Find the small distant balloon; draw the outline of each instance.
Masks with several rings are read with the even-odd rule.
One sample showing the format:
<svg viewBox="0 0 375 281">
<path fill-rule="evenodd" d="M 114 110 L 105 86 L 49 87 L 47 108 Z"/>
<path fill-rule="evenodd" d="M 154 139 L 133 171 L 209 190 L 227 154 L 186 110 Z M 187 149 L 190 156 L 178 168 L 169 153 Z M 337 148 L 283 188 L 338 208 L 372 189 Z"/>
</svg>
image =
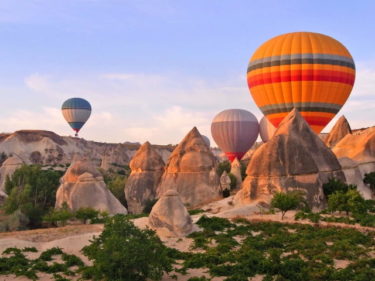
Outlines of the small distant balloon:
<svg viewBox="0 0 375 281">
<path fill-rule="evenodd" d="M 201 135 L 205 143 L 209 148 L 210 146 L 210 140 L 207 136 L 203 135 Z"/>
<path fill-rule="evenodd" d="M 231 162 L 236 158 L 240 160 L 256 141 L 259 133 L 259 125 L 257 119 L 251 112 L 241 109 L 228 109 L 230 110 L 225 110 L 216 115 L 213 120 L 211 126 L 211 134 L 216 143 Z"/>
<path fill-rule="evenodd" d="M 62 108 L 62 113 L 65 119 L 73 130 L 76 132 L 75 135 L 77 137 L 80 130 L 84 125 L 89 118 L 91 114 L 92 109 L 90 103 L 86 100 L 82 98 L 70 98 L 63 103 Z"/>
<path fill-rule="evenodd" d="M 263 142 L 267 142 L 268 140 L 272 138 L 276 130 L 276 129 L 272 123 L 264 116 L 263 116 L 259 124 L 259 130 L 260 136 Z"/>
</svg>

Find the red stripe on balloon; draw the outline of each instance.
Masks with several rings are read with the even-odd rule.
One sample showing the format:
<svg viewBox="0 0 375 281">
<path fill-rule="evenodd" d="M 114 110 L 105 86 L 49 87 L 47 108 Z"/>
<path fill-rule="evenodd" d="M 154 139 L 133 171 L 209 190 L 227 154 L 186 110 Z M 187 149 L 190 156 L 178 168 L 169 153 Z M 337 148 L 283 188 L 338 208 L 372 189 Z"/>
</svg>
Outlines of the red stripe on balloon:
<svg viewBox="0 0 375 281">
<path fill-rule="evenodd" d="M 285 82 L 298 81 L 321 81 L 334 82 L 352 85 L 354 84 L 355 76 L 354 74 L 340 71 L 324 70 L 296 70 L 278 71 L 258 74 L 256 75 L 249 75 L 248 80 L 248 84 L 250 88 L 256 86 L 265 84 Z"/>
<path fill-rule="evenodd" d="M 231 163 L 232 162 L 233 162 L 236 157 L 238 160 L 242 160 L 241 159 L 245 154 L 245 152 L 225 152 L 225 154 Z"/>
<path fill-rule="evenodd" d="M 309 125 L 324 126 L 325 126 L 329 123 L 332 118 L 326 117 L 321 117 L 307 116 L 303 116 L 303 117 Z M 277 128 L 281 122 L 284 118 L 284 117 L 278 117 L 276 118 L 268 117 L 270 122 Z M 285 117 L 286 116 L 288 113 L 285 113 Z"/>
</svg>

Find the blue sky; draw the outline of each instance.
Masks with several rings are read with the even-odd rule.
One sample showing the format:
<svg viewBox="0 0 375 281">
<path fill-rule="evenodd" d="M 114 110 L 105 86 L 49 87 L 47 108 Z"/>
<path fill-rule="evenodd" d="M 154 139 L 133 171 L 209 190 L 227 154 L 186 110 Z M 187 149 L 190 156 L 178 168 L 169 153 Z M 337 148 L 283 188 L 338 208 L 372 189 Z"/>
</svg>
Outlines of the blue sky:
<svg viewBox="0 0 375 281">
<path fill-rule="evenodd" d="M 51 130 L 63 135 L 72 134 L 60 112 L 60 104 L 69 97 L 78 96 L 88 99 L 93 107 L 93 114 L 80 135 L 87 139 L 110 142 L 145 141 L 162 144 L 178 142 L 195 125 L 204 134 L 210 136 L 210 122 L 216 113 L 227 108 L 242 108 L 250 110 L 260 119 L 261 115 L 250 95 L 246 83 L 246 69 L 249 59 L 258 46 L 272 37 L 283 33 L 297 31 L 310 31 L 323 33 L 332 36 L 344 44 L 354 57 L 357 68 L 356 85 L 350 98 L 339 114 L 345 114 L 354 128 L 375 124 L 375 48 L 374 15 L 375 5 L 373 1 L 218 1 L 177 1 L 157 0 L 139 1 L 117 0 L 0 0 L 0 94 L 2 101 L 0 116 L 0 131 L 12 131 L 22 129 L 42 129 Z"/>
</svg>

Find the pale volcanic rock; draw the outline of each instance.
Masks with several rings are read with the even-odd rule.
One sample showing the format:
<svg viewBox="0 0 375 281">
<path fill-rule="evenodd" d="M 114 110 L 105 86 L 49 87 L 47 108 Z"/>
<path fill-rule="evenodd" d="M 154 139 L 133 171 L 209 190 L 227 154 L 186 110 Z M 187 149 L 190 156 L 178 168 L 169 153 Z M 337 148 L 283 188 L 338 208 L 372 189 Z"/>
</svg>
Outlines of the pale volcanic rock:
<svg viewBox="0 0 375 281">
<path fill-rule="evenodd" d="M 242 183 L 241 167 L 241 163 L 236 157 L 235 159 L 231 164 L 231 168 L 230 173 L 234 175 L 235 176 L 237 181 L 236 182 L 236 188 L 238 188 L 240 187 Z"/>
<path fill-rule="evenodd" d="M 163 195 L 157 202 L 152 209 L 149 218 L 149 226 L 157 231 L 169 236 L 183 237 L 191 233 L 194 229 L 193 225 L 192 220 L 186 208 L 180 198 L 178 193 L 174 190 L 167 190 Z"/>
<path fill-rule="evenodd" d="M 127 210 L 115 197 L 107 188 L 99 171 L 87 160 L 76 160 L 71 165 L 66 172 L 64 176 L 60 179 L 61 184 L 56 193 L 56 208 L 62 208 L 65 202 L 69 208 L 74 211 L 84 207 L 88 207 L 102 211 L 106 211 L 110 214 L 118 214 L 116 213 L 126 214 Z"/>
<path fill-rule="evenodd" d="M 324 205 L 324 197 L 322 189 L 323 183 L 327 182 L 329 178 L 334 177 L 345 181 L 345 177 L 342 171 L 339 162 L 333 153 L 311 129 L 297 110 L 293 109 L 283 120 L 276 131 L 274 136 L 269 141 L 258 148 L 254 153 L 246 169 L 247 176 L 244 181 L 241 189 L 237 194 L 234 200 L 236 204 L 244 204 L 258 200 L 267 202 L 271 199 L 273 192 L 278 192 L 298 189 L 299 190 L 305 191 L 307 200 L 311 207 L 320 208 Z"/>
<path fill-rule="evenodd" d="M 4 133 L 0 134 L 0 151 L 8 155 L 17 155 L 27 164 L 55 165 L 64 166 L 71 163 L 75 155 L 80 155 L 90 160 L 95 166 L 103 168 L 105 170 L 111 169 L 118 170 L 129 164 L 129 162 L 135 153 L 140 147 L 139 143 L 103 143 L 86 140 L 82 138 L 59 136 L 53 132 L 40 130 L 22 130 L 11 133 Z M 163 159 L 167 159 L 174 147 L 171 145 L 159 145 L 154 148 L 161 154 Z"/>
<path fill-rule="evenodd" d="M 6 193 L 5 192 L 5 183 L 7 176 L 11 177 L 16 170 L 21 167 L 24 163 L 18 156 L 11 156 L 4 161 L 0 169 L 0 197 L 7 197 Z"/>
<path fill-rule="evenodd" d="M 157 191 L 158 197 L 168 190 L 173 189 L 177 191 L 183 203 L 192 208 L 219 198 L 220 196 L 220 186 L 219 177 L 216 172 L 217 161 L 202 137 L 198 130 L 194 127 L 173 151 L 169 159 Z"/>
<path fill-rule="evenodd" d="M 156 189 L 164 170 L 165 163 L 157 151 L 153 148 L 149 142 L 145 142 L 139 149 L 134 156 L 130 163 L 131 173 L 126 183 L 125 194 L 128 206 L 128 211 L 131 213 L 142 213 L 148 201 L 153 201 L 156 197 Z"/>
<path fill-rule="evenodd" d="M 230 190 L 231 179 L 230 178 L 226 171 L 224 171 L 220 177 L 220 183 L 221 189 L 222 191 L 226 190 Z"/>
<path fill-rule="evenodd" d="M 370 188 L 364 184 L 363 179 L 364 175 L 362 175 L 361 171 L 357 162 L 349 158 L 343 157 L 345 158 L 340 158 L 338 159 L 342 168 L 342 170 L 345 175 L 347 185 L 348 184 L 356 185 L 358 190 L 364 199 L 371 199 L 372 197 L 372 193 Z"/>
<path fill-rule="evenodd" d="M 353 160 L 357 163 L 363 177 L 365 173 L 369 173 L 375 171 L 375 127 L 372 127 L 365 130 L 361 131 L 357 134 L 350 134 L 346 135 L 343 139 L 336 144 L 332 150 L 338 158 L 349 158 Z"/>
<path fill-rule="evenodd" d="M 348 134 L 351 134 L 352 132 L 351 128 L 345 116 L 341 116 L 337 121 L 334 126 L 326 137 L 324 141 L 327 146 L 332 147 L 342 139 Z"/>
</svg>

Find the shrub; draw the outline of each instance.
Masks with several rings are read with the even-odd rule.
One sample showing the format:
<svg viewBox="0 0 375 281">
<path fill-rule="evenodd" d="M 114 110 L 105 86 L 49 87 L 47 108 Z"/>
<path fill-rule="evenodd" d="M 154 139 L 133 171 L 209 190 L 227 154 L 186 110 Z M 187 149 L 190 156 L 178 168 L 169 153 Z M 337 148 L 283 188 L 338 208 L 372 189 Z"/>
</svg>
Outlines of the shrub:
<svg viewBox="0 0 375 281">
<path fill-rule="evenodd" d="M 367 211 L 365 201 L 356 189 L 350 189 L 345 192 L 339 191 L 335 192 L 328 197 L 328 208 L 331 212 L 336 211 L 340 211 L 338 212 L 344 211 L 347 216 L 351 213 L 364 213 Z"/>
<path fill-rule="evenodd" d="M 30 165 L 24 165 L 16 170 L 12 176 L 6 178 L 5 185 L 6 193 L 9 195 L 4 204 L 4 209 L 7 214 L 10 214 L 19 209 L 29 220 L 29 227 L 33 228 L 41 226 L 42 218 L 48 211 L 51 208 L 55 206 L 55 197 L 56 191 L 59 185 L 59 180 L 62 175 L 61 171 L 42 170 L 40 166 Z"/>
<path fill-rule="evenodd" d="M 230 179 L 231 183 L 230 181 L 230 189 L 232 190 L 236 188 L 237 184 L 237 178 L 231 173 L 228 174 L 228 175 Z"/>
<path fill-rule="evenodd" d="M 62 226 L 66 225 L 67 221 L 73 218 L 74 215 L 67 207 L 60 209 L 53 209 L 47 214 L 43 217 L 43 221 L 51 224 L 55 226 Z"/>
<path fill-rule="evenodd" d="M 226 160 L 227 161 L 224 161 L 218 164 L 217 169 L 217 171 L 216 169 L 218 175 L 221 176 L 224 171 L 225 171 L 229 174 L 231 169 L 231 165 L 230 161 Z"/>
<path fill-rule="evenodd" d="M 328 182 L 324 184 L 323 185 L 323 191 L 326 198 L 330 197 L 328 196 L 330 195 L 337 191 L 344 192 L 344 193 L 350 189 L 356 189 L 356 186 L 354 185 L 347 185 L 347 184 L 342 182 L 341 180 L 333 178 L 330 178 Z"/>
<path fill-rule="evenodd" d="M 143 209 L 143 213 L 145 214 L 149 214 L 151 211 L 153 207 L 156 203 L 158 200 L 159 199 L 154 199 L 152 200 L 147 200 Z"/>
<path fill-rule="evenodd" d="M 295 191 L 291 191 L 289 192 L 285 192 L 287 193 L 281 192 L 275 193 L 271 201 L 271 207 L 279 209 L 281 212 L 281 219 L 283 219 L 287 211 L 297 209 L 300 205 L 302 201 L 302 196 L 300 192 Z"/>
<path fill-rule="evenodd" d="M 160 280 L 164 272 L 170 272 L 172 269 L 172 261 L 168 256 L 168 250 L 161 241 L 155 234 L 155 232 L 149 229 L 143 230 L 139 229 L 123 215 L 117 215 L 107 220 L 103 232 L 92 240 L 90 245 L 84 247 L 82 251 L 93 262 L 93 266 L 86 269 L 86 276 L 91 276 L 96 280 L 125 280 L 144 281 L 148 279 L 155 280 Z"/>
<path fill-rule="evenodd" d="M 97 221 L 100 213 L 99 211 L 92 208 L 87 207 L 85 208 L 82 207 L 75 212 L 75 217 L 80 220 L 85 224 L 90 220 L 91 221 Z"/>
<path fill-rule="evenodd" d="M 374 192 L 375 194 L 375 170 L 374 172 L 368 173 L 366 173 L 363 181 L 365 184 L 369 185 L 370 189 L 371 187 L 372 192 Z"/>
<path fill-rule="evenodd" d="M 108 188 L 112 193 L 120 202 L 122 205 L 127 206 L 124 190 L 127 177 L 124 175 L 118 174 L 114 174 L 110 176 L 106 183 Z"/>
</svg>

